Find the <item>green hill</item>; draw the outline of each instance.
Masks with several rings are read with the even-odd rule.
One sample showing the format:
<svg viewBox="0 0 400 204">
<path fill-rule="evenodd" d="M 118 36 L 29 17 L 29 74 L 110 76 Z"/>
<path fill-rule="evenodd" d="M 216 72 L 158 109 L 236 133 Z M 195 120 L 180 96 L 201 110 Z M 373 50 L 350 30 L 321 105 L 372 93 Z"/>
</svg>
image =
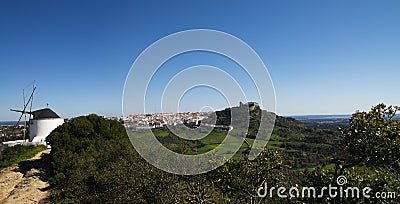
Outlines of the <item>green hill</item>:
<svg viewBox="0 0 400 204">
<path fill-rule="evenodd" d="M 268 148 L 281 151 L 285 158 L 284 163 L 294 169 L 305 168 L 312 168 L 318 165 L 330 163 L 331 158 L 344 156 L 337 154 L 342 154 L 337 151 L 339 143 L 339 130 L 331 128 L 325 128 L 325 129 L 314 127 L 291 118 L 277 116 L 273 113 L 262 110 L 257 105 L 249 108 L 250 120 L 246 140 L 249 145 L 243 144 L 240 150 L 236 156 L 239 157 L 243 156 L 247 157 L 249 151 L 258 131 L 260 122 L 261 114 L 267 115 L 267 118 L 275 117 L 275 125 L 271 136 L 267 145 Z M 207 136 L 197 141 L 189 141 L 176 136 L 165 127 L 160 129 L 153 129 L 153 133 L 157 136 L 158 140 L 168 148 L 174 151 L 185 154 L 200 154 L 212 150 L 223 141 L 228 132 L 225 128 L 216 128 Z M 216 121 L 216 125 L 221 126 L 227 126 L 231 125 L 231 109 L 227 108 L 226 109 L 214 112 L 217 118 L 209 118 L 201 123 L 207 123 L 211 121 Z M 241 107 L 233 107 L 232 110 L 238 109 Z M 244 115 L 240 117 L 248 117 Z"/>
<path fill-rule="evenodd" d="M 266 147 L 278 149 L 283 152 L 283 153 L 286 158 L 285 162 L 290 166 L 294 168 L 309 168 L 318 165 L 330 162 L 331 158 L 342 155 L 338 155 L 337 151 L 339 143 L 339 130 L 331 128 L 322 129 L 314 127 L 291 118 L 282 117 L 276 115 L 274 130 Z M 249 131 L 248 132 L 247 139 L 251 144 L 258 130 L 259 122 L 261 117 L 261 113 L 268 115 L 275 114 L 260 109 L 259 105 L 249 109 L 250 115 Z M 226 109 L 221 111 L 217 111 L 216 114 L 218 118 L 217 124 L 225 125 L 229 125 L 230 121 L 230 109 Z"/>
</svg>

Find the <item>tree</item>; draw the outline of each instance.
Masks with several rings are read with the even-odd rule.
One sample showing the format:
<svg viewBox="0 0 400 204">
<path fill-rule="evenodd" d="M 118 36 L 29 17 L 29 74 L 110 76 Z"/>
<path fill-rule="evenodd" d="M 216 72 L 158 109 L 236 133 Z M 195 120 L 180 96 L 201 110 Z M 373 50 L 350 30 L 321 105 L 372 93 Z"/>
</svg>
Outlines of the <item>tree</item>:
<svg viewBox="0 0 400 204">
<path fill-rule="evenodd" d="M 387 106 L 382 103 L 374 107 L 368 112 L 357 112 L 351 116 L 349 129 L 343 133 L 343 143 L 342 143 L 344 150 L 349 152 L 351 156 L 351 162 L 349 162 L 349 166 L 356 165 L 361 165 L 385 167 L 390 167 L 395 168 L 398 172 L 400 165 L 400 121 L 396 118 L 396 114 L 400 109 L 398 106 Z"/>
<path fill-rule="evenodd" d="M 366 187 L 370 188 L 375 192 L 400 192 L 400 171 L 399 167 L 400 151 L 400 122 L 395 114 L 400 110 L 398 106 L 387 106 L 382 103 L 374 107 L 368 112 L 357 112 L 353 114 L 349 121 L 350 123 L 349 127 L 342 131 L 342 141 L 341 148 L 349 158 L 343 159 L 336 158 L 332 161 L 336 164 L 333 168 L 317 168 L 311 172 L 304 172 L 307 179 L 305 183 L 306 186 L 313 186 L 320 189 L 325 186 L 337 183 L 336 179 L 340 176 L 346 176 L 348 185 L 362 189 Z M 333 198 L 314 200 L 318 202 L 341 203 L 399 203 L 400 197 L 390 199 L 368 198 Z"/>
</svg>

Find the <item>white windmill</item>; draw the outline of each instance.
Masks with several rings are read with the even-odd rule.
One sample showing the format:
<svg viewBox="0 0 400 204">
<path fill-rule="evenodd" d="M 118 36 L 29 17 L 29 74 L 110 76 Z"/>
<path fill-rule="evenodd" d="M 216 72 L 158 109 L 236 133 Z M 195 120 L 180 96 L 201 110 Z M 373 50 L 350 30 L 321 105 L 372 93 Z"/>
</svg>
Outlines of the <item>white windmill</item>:
<svg viewBox="0 0 400 204">
<path fill-rule="evenodd" d="M 27 120 L 27 115 L 29 115 L 29 141 L 33 143 L 42 144 L 46 144 L 45 138 L 51 133 L 52 129 L 53 130 L 60 125 L 64 124 L 64 119 L 58 116 L 54 111 L 47 107 L 47 108 L 32 111 L 32 107 L 33 103 L 34 93 L 36 89 L 36 83 L 34 81 L 32 91 L 28 100 L 26 102 L 25 92 L 23 89 L 23 93 L 24 103 L 23 110 L 17 110 L 11 109 L 11 111 L 20 112 L 21 114 L 18 121 L 16 125 L 20 125 L 19 124 L 23 116 L 25 117 L 24 124 L 24 140 L 25 136 L 26 129 L 28 125 Z M 29 106 L 30 104 L 29 111 L 27 111 L 28 104 Z"/>
</svg>

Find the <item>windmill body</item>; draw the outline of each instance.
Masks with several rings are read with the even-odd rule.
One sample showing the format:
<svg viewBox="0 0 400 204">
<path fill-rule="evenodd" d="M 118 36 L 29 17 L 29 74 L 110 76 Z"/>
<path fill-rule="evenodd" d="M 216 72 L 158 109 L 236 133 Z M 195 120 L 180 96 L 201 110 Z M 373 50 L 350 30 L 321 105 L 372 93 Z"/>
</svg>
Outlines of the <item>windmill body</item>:
<svg viewBox="0 0 400 204">
<path fill-rule="evenodd" d="M 37 143 L 41 143 L 45 144 L 46 137 L 50 134 L 52 130 L 53 130 L 64 123 L 64 119 L 59 117 L 54 111 L 49 108 L 45 108 L 43 109 L 38 110 L 31 112 L 31 113 L 34 117 L 29 121 L 30 125 L 29 126 L 29 130 L 30 142 Z"/>
</svg>

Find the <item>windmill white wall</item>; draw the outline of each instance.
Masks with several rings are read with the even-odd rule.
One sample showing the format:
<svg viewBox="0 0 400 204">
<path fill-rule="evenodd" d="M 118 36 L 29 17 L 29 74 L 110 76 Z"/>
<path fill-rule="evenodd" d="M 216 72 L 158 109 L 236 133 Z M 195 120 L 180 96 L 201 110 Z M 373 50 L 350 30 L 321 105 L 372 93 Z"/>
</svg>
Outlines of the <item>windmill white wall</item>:
<svg viewBox="0 0 400 204">
<path fill-rule="evenodd" d="M 46 138 L 51 132 L 53 130 L 64 123 L 64 119 L 60 118 L 47 118 L 43 119 L 35 119 L 31 120 L 29 132 L 31 142 L 44 143 Z"/>
<path fill-rule="evenodd" d="M 37 110 L 29 113 L 33 115 L 33 119 L 30 120 L 30 142 L 36 143 L 40 143 L 45 145 L 46 138 L 51 132 L 53 130 L 64 123 L 64 119 L 60 117 L 52 110 L 48 108 L 44 108 L 44 109 Z"/>
</svg>

